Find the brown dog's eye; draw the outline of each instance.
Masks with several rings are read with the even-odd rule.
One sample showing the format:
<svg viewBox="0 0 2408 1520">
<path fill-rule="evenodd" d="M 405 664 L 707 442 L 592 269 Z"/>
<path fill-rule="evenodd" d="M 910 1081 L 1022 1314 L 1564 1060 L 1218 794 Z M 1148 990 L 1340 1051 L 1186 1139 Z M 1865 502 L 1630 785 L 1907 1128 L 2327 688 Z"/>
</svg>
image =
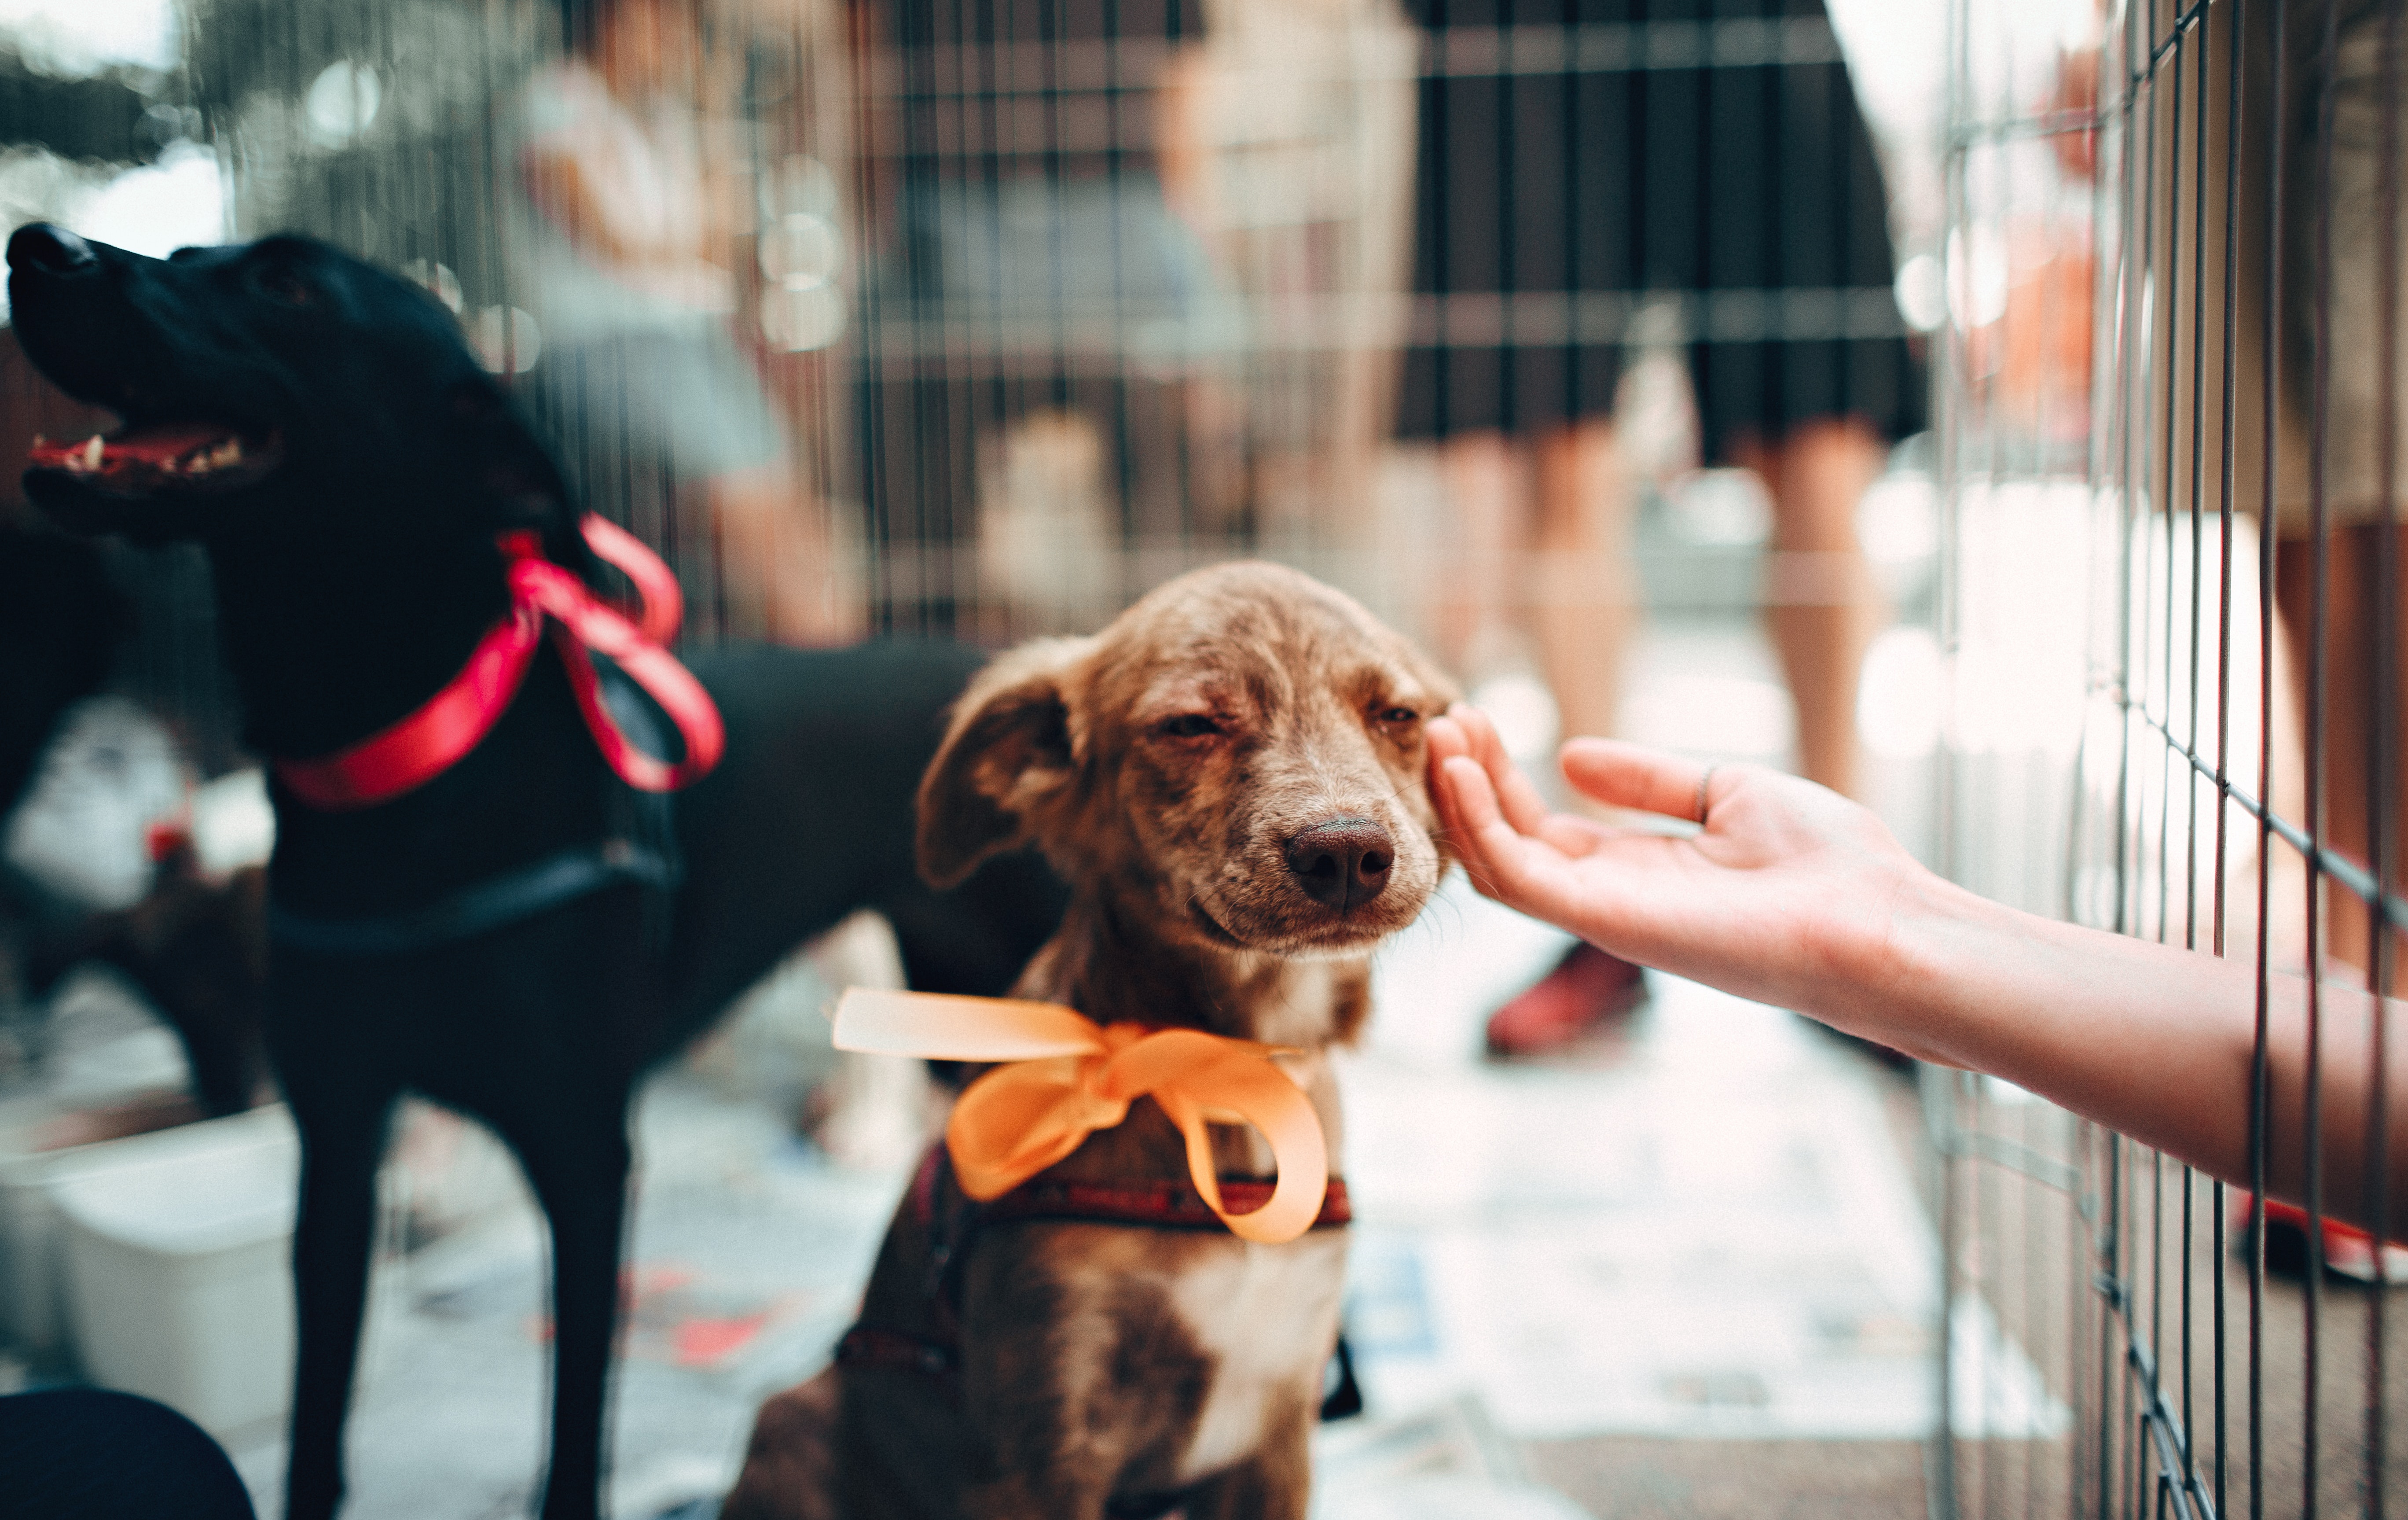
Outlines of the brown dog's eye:
<svg viewBox="0 0 2408 1520">
<path fill-rule="evenodd" d="M 1221 724 L 1211 715 L 1200 713 L 1184 713 L 1166 720 L 1159 725 L 1159 732 L 1168 737 L 1184 738 L 1198 738 L 1224 732 Z"/>
<path fill-rule="evenodd" d="M 253 275 L 252 286 L 261 294 L 280 304 L 296 308 L 307 307 L 314 303 L 315 292 L 300 276 L 290 268 L 269 266 Z"/>
<path fill-rule="evenodd" d="M 1390 724 L 1405 724 L 1419 722 L 1421 715 L 1415 709 L 1398 706 L 1387 708 L 1377 712 L 1377 721 Z"/>
</svg>

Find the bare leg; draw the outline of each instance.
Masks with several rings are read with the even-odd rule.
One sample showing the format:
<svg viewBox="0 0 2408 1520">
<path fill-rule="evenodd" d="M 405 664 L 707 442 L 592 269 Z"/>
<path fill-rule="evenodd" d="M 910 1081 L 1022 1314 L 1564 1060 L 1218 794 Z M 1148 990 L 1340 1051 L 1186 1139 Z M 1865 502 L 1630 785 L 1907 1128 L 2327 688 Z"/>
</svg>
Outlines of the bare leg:
<svg viewBox="0 0 2408 1520">
<path fill-rule="evenodd" d="M 2228 817 L 2229 839 L 2246 843 L 2229 850 L 2225 865 L 2228 911 L 2226 954 L 2253 963 L 2256 953 L 2254 935 L 2264 934 L 2274 968 L 2298 973 L 2306 968 L 2305 864 L 2300 853 L 2279 838 L 2263 843 L 2269 878 L 2266 918 L 2260 923 L 2257 912 L 2260 842 L 2257 819 L 2235 808 Z M 2303 707 L 2298 685 L 2305 663 L 2285 616 L 2278 584 L 2272 635 L 2271 698 L 2261 720 L 2267 728 L 2271 768 L 2259 786 L 2265 801 L 2282 819 L 2296 821 L 2305 817 L 2304 745 L 2300 733 Z M 2277 553 L 2275 544 L 2261 539 L 2259 553 Z M 2213 891 L 2211 879 L 2202 874 L 2200 891 Z M 2255 744 L 2236 733 L 2235 744 Z M 2235 639 L 2243 636 L 2236 624 Z"/>
<path fill-rule="evenodd" d="M 2320 804 L 2327 847 L 2362 865 L 2371 862 L 2372 801 L 2379 785 L 2387 798 L 2391 887 L 2398 892 L 2408 837 L 2408 810 L 2401 802 L 2401 767 L 2408 759 L 2408 650 L 2393 649 L 2387 688 L 2375 692 L 2377 641 L 2381 638 L 2379 524 L 2348 524 L 2332 529 L 2328 543 L 2321 733 L 2307 736 L 2321 760 Z M 2292 683 L 2303 705 L 2308 690 L 2308 652 L 2315 631 L 2313 538 L 2284 537 L 2276 552 L 2276 597 Z M 2372 921 L 2357 893 L 2335 887 L 2324 893 L 2325 954 L 2363 969 L 2372 954 Z M 2408 596 L 2408 572 L 2394 564 L 2392 639 L 2398 644 L 2408 628 L 2400 614 Z M 2388 775 L 2371 774 L 2378 714 L 2388 725 L 2380 735 Z M 2394 942 L 2389 959 L 2395 989 L 2402 945 Z"/>
<path fill-rule="evenodd" d="M 834 551 L 825 507 L 799 489 L 788 466 L 777 465 L 731 472 L 712 479 L 709 487 L 711 512 L 731 592 L 737 596 L 738 625 L 778 642 L 799 645 L 832 645 L 860 638 L 862 616 L 857 589 Z"/>
<path fill-rule="evenodd" d="M 1767 621 L 1797 709 L 1799 768 L 1806 777 L 1842 794 L 1855 796 L 1861 783 L 1856 718 L 1856 693 L 1865 652 L 1882 617 L 1878 595 L 1855 529 L 1856 506 L 1884 466 L 1885 446 L 1870 427 L 1855 420 L 1828 419 L 1801 423 L 1776 448 L 1752 443 L 1734 450 L 1738 462 L 1764 479 L 1774 507 L 1771 570 L 1768 577 Z"/>
<path fill-rule="evenodd" d="M 1543 434 L 1535 442 L 1537 515 L 1534 554 L 1524 581 L 1531 624 L 1566 735 L 1609 735 L 1616 730 L 1624 658 L 1641 604 L 1629 551 L 1635 495 L 1612 419 L 1598 418 Z M 1541 1055 L 1559 1050 L 1639 1005 L 1645 996 L 1640 968 L 1584 943 L 1575 945 L 1546 977 L 1495 1011 L 1484 1028 L 1490 1054 L 1506 1057 Z"/>
<path fill-rule="evenodd" d="M 1522 462 L 1511 441 L 1501 432 L 1483 431 L 1449 438 L 1440 447 L 1440 466 L 1446 490 L 1459 530 L 1454 557 L 1441 566 L 1433 619 L 1441 660 L 1454 669 L 1476 676 L 1470 667 L 1511 633 L 1515 607 L 1515 562 L 1524 533 Z"/>
<path fill-rule="evenodd" d="M 1638 617 L 1640 596 L 1630 552 L 1634 493 L 1611 418 L 1598 418 L 1549 432 L 1536 439 L 1537 556 L 1530 580 L 1533 629 L 1567 735 L 1611 735 L 1616 731 L 1625 654 Z"/>
</svg>

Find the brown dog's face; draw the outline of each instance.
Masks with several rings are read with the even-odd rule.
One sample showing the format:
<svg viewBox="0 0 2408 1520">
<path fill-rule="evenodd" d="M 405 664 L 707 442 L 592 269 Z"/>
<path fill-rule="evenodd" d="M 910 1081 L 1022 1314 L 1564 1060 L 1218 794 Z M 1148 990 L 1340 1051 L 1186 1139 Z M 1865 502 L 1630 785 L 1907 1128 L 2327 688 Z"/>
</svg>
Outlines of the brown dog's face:
<svg viewBox="0 0 2408 1520">
<path fill-rule="evenodd" d="M 1258 563 L 1197 571 L 1154 592 L 1093 638 L 1033 643 L 1002 657 L 967 693 L 920 795 L 922 869 L 941 885 L 960 879 L 988 854 L 1035 839 L 1079 888 L 1099 892 L 1167 939 L 1297 958 L 1358 953 L 1413 920 L 1436 886 L 1442 864 L 1426 782 L 1425 723 L 1453 698 L 1446 682 L 1408 644 L 1351 600 L 1295 571 Z"/>
</svg>

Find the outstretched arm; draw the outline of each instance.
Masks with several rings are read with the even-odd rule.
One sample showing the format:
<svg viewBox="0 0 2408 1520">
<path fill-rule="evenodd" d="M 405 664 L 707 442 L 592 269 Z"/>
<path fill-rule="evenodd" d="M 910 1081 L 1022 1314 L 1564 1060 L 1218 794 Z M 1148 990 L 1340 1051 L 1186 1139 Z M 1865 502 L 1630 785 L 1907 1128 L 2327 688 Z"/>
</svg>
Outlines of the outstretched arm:
<svg viewBox="0 0 2408 1520">
<path fill-rule="evenodd" d="M 1931 1062 L 1992 1073 L 2235 1183 L 2249 1183 L 2249 1089 L 2258 1015 L 2256 977 L 2245 965 L 2023 913 L 1983 899 L 1921 868 L 1869 811 L 1813 783 L 1755 766 L 1706 767 L 1636 745 L 1583 738 L 1563 746 L 1563 772 L 1576 789 L 1605 804 L 1693 821 L 1705 822 L 1694 838 L 1621 829 L 1547 811 L 1535 788 L 1511 763 L 1484 715 L 1463 707 L 1431 724 L 1432 787 L 1450 839 L 1483 894 L 1566 928 L 1622 957 L 1795 1011 Z M 2374 1012 L 2364 990 L 2329 984 L 2320 998 L 2324 1207 L 2341 1218 L 2368 1219 L 2366 1160 Z M 2301 978 L 2276 976 L 2269 992 L 2270 1194 L 2297 1199 L 2304 1196 L 2309 988 Z M 2389 1233 L 2408 1233 L 2408 1113 L 2397 1113 L 2387 1129 L 2383 1183 Z M 2388 1000 L 2388 1106 L 2408 1109 L 2408 1019 Z"/>
</svg>

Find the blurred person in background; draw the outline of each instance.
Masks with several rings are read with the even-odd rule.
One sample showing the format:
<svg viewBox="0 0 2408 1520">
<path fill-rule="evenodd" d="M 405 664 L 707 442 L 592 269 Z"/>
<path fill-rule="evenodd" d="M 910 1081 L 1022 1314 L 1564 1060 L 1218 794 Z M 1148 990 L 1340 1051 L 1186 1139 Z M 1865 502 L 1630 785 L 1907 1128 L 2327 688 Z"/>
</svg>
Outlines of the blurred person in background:
<svg viewBox="0 0 2408 1520">
<path fill-rule="evenodd" d="M 874 251 L 865 268 L 859 360 L 863 491 L 875 538 L 892 552 L 896 615 L 946 628 L 987 610 L 1051 609 L 1078 627 L 1118 606 L 1125 594 L 1118 553 L 1131 538 L 1177 539 L 1197 525 L 1226 526 L 1238 485 L 1228 409 L 1209 380 L 1237 346 L 1239 319 L 1203 241 L 1211 219 L 1201 110 L 1205 9 L 1198 0 L 879 0 L 865 12 L 866 58 L 892 64 L 867 73 L 864 177 Z"/>
<path fill-rule="evenodd" d="M 1673 315 L 1708 457 L 1756 472 L 1773 504 L 1766 618 L 1797 709 L 1797 759 L 1804 775 L 1843 794 L 1859 787 L 1855 708 L 1860 666 L 1882 612 L 1854 521 L 1858 499 L 1885 466 L 1887 444 L 1922 427 L 1927 386 L 1892 294 L 1894 275 L 1884 177 L 1819 0 L 1409 0 L 1435 64 L 1421 89 L 1414 288 L 1421 310 L 1402 384 L 1398 434 L 1435 440 L 1466 551 L 1436 617 L 1441 653 L 1476 684 L 1526 638 L 1554 694 L 1565 734 L 1612 733 L 1639 598 L 1630 551 L 1639 454 L 1660 452 L 1661 439 L 1629 436 L 1613 414 L 1643 305 Z M 1583 942 L 1546 979 L 1497 1011 L 1486 1028 L 1492 1054 L 1524 1055 L 1556 1049 L 1641 998 L 1640 968 Z M 1500 61 L 1503 38 L 1580 27 L 1617 28 L 1642 66 L 1514 72 Z M 1698 34 L 1678 66 L 1644 62 L 1646 50 L 1684 24 Z M 1456 72 L 1449 59 L 1486 60 Z"/>
<path fill-rule="evenodd" d="M 2272 519 L 2279 724 L 2271 798 L 2281 814 L 2307 825 L 2302 743 L 2319 757 L 2321 844 L 2386 877 L 2394 894 L 2408 853 L 2408 799 L 2401 786 L 2408 744 L 2408 564 L 2396 544 L 2399 479 L 2408 471 L 2408 368 L 2386 381 L 2384 343 L 2400 352 L 2402 311 L 2385 307 L 2385 256 L 2391 258 L 2392 302 L 2408 305 L 2408 229 L 2382 223 L 2408 205 L 2408 184 L 2385 185 L 2385 111 L 2397 111 L 2401 143 L 2408 144 L 2402 59 L 2386 51 L 2397 10 L 2372 0 L 2333 0 L 2278 7 L 2252 4 L 2241 17 L 2239 163 L 2232 162 L 2230 78 L 2236 6 L 2214 5 L 2194 47 L 2161 63 L 2144 106 L 2134 113 L 2121 173 L 2157 197 L 2153 214 L 2135 195 L 2128 216 L 2155 222 L 2151 277 L 2186 311 L 2197 303 L 2210 315 L 2199 353 L 2187 352 L 2187 323 L 2171 324 L 2186 351 L 2145 362 L 2176 377 L 2153 401 L 2186 414 L 2194 382 L 2205 394 L 2198 452 L 2209 472 L 2202 491 L 2187 479 L 2188 437 L 2179 437 L 2166 503 L 2181 511 L 2197 496 L 2210 520 L 2218 512 L 2226 257 L 2234 265 L 2232 509 Z M 2372 918 L 2358 893 L 2337 886 L 2322 894 L 2322 955 L 2364 969 L 2372 964 Z M 2054 105 L 2074 114 L 2100 108 L 2101 52 L 2085 47 L 2063 58 Z M 2071 131 L 2054 136 L 2060 165 L 2082 180 L 2099 172 L 2097 132 Z M 2277 853 L 2276 925 L 2305 884 L 2297 853 Z M 2272 503 L 2266 497 L 2268 358 L 2273 365 Z M 2238 196 L 2236 246 L 2226 249 L 2227 184 Z M 2395 940 L 2386 969 L 2386 990 L 2397 990 L 2401 942 Z M 2280 126 L 2283 160 L 2277 176 L 2271 128 Z M 2189 93 L 2177 139 L 2174 96 Z M 2320 654 L 2321 692 L 2313 692 L 2312 653 Z M 2388 823 L 2379 842 L 2372 824 L 2379 805 Z M 2278 281 L 2273 313 L 2266 310 L 2270 274 Z M 2306 945 L 2276 943 L 2298 961 Z"/>
<path fill-rule="evenodd" d="M 509 239 L 516 285 L 536 314 L 542 348 L 532 378 L 534 405 L 586 503 L 625 523 L 645 493 L 636 482 L 650 473 L 666 481 L 676 514 L 703 516 L 710 526 L 736 630 L 794 643 L 831 643 L 856 635 L 858 617 L 830 551 L 824 508 L 802 487 L 787 435 L 728 325 L 738 303 L 734 278 L 710 256 L 726 244 L 730 218 L 705 151 L 697 102 L 707 59 L 694 0 L 567 0 L 568 55 L 528 79 L 514 105 L 517 153 Z"/>
</svg>

